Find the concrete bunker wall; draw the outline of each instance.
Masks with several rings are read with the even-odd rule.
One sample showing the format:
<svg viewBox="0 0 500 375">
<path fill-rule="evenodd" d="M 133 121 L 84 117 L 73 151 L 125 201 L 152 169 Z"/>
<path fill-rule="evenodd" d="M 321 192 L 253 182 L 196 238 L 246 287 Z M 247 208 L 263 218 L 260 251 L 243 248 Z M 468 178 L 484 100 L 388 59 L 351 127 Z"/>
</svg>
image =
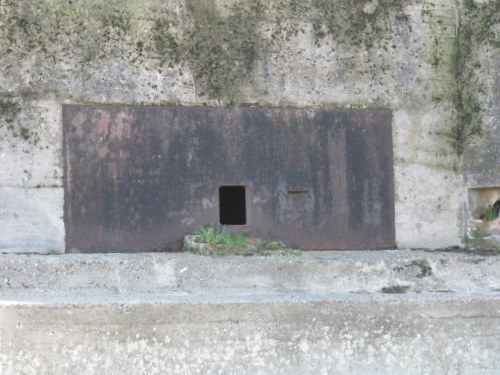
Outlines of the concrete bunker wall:
<svg viewBox="0 0 500 375">
<path fill-rule="evenodd" d="M 397 246 L 427 248 L 472 245 L 476 239 L 468 237 L 468 188 L 500 187 L 498 144 L 500 139 L 497 131 L 500 106 L 498 91 L 499 71 L 498 1 L 415 0 L 407 1 L 390 0 L 278 1 L 181 0 L 169 2 L 155 0 L 43 2 L 0 0 L 0 148 L 0 202 L 1 252 L 64 250 L 62 106 L 66 104 L 129 104 L 179 106 L 242 106 L 265 107 L 387 109 L 392 111 L 395 204 L 395 233 Z"/>
</svg>

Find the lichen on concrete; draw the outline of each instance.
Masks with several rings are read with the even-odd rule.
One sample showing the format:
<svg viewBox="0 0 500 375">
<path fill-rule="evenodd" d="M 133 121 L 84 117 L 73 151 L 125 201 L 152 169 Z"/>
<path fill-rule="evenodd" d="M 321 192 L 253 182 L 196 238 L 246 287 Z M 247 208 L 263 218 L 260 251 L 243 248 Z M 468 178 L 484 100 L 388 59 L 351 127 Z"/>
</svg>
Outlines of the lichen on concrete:
<svg viewBox="0 0 500 375">
<path fill-rule="evenodd" d="M 25 117 L 21 116 L 23 110 L 26 106 L 22 99 L 9 96 L 0 97 L 0 129 L 3 129 L 2 134 L 4 136 L 9 136 L 9 138 L 17 139 L 32 146 L 37 146 L 40 140 L 38 129 L 31 127 Z M 15 142 L 11 142 L 11 146 L 14 148 Z"/>
<path fill-rule="evenodd" d="M 10 98 L 3 98 L 5 99 L 0 99 L 0 114 L 4 120 L 8 123 L 9 123 L 13 122 L 21 110 L 19 103 L 15 101 Z"/>
<path fill-rule="evenodd" d="M 472 140 L 471 138 L 483 134 L 485 129 L 482 119 L 485 108 L 479 99 L 477 93 L 483 91 L 482 72 L 480 50 L 486 45 L 492 48 L 498 48 L 500 44 L 500 37 L 495 33 L 495 28 L 500 21 L 500 1 L 489 1 L 477 5 L 473 0 L 463 1 L 461 16 L 459 20 L 456 52 L 454 58 L 454 66 L 457 85 L 457 89 L 453 98 L 458 117 L 448 134 L 451 145 L 456 151 L 460 155 Z"/>
<path fill-rule="evenodd" d="M 260 13 L 259 3 L 253 6 L 233 5 L 227 15 L 222 14 L 213 0 L 209 1 L 187 0 L 186 5 L 186 23 L 183 28 L 183 34 L 175 38 L 172 29 L 178 21 L 167 18 L 160 18 L 155 20 L 153 31 L 156 51 L 163 61 L 170 59 L 172 63 L 182 63 L 192 70 L 197 86 L 197 94 L 203 97 L 228 99 L 235 102 L 234 96 L 238 94 L 240 86 L 245 85 L 249 78 L 261 44 L 260 38 L 257 31 Z"/>
</svg>

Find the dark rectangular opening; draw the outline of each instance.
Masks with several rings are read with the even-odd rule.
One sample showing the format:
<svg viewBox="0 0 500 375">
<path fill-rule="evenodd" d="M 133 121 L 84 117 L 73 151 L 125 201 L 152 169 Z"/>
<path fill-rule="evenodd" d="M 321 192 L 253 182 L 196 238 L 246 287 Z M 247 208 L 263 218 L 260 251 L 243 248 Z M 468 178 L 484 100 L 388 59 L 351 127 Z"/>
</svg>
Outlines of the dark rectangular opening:
<svg viewBox="0 0 500 375">
<path fill-rule="evenodd" d="M 304 194 L 308 194 L 308 191 L 306 190 L 289 190 L 287 193 L 291 195 L 297 195 Z"/>
<path fill-rule="evenodd" d="M 242 225 L 246 224 L 246 207 L 245 186 L 221 186 L 219 189 L 219 202 L 220 224 L 227 225 Z"/>
</svg>

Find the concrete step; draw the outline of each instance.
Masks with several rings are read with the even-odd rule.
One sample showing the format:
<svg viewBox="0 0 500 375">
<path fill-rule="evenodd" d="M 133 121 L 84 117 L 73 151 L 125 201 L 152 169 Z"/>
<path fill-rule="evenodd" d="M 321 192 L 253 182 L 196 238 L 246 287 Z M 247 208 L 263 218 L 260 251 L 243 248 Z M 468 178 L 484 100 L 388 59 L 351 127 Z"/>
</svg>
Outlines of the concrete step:
<svg viewBox="0 0 500 375">
<path fill-rule="evenodd" d="M 380 295 L 343 295 L 306 298 L 283 296 L 231 299 L 217 296 L 189 299 L 140 300 L 107 302 L 90 300 L 70 303 L 10 302 L 0 304 L 0 374 L 226 374 L 354 374 L 371 375 L 406 374 L 500 374 L 500 298 L 496 295 L 467 296 L 447 295 L 436 296 L 422 295 Z"/>
<path fill-rule="evenodd" d="M 310 252 L 300 256 L 211 258 L 184 254 L 96 254 L 92 255 L 26 256 L 5 255 L 0 257 L 0 374 L 250 374 L 367 374 L 500 374 L 500 302 L 498 257 L 461 254 L 401 251 L 354 252 Z"/>
<path fill-rule="evenodd" d="M 385 251 L 308 251 L 299 256 L 255 257 L 209 257 L 183 253 L 96 254 L 38 255 L 0 255 L 0 295 L 34 292 L 38 294 L 50 291 L 64 292 L 121 294 L 140 293 L 196 293 L 229 294 L 310 293 L 412 293 L 479 293 L 500 291 L 500 256 L 475 255 L 459 253 L 398 250 Z"/>
</svg>

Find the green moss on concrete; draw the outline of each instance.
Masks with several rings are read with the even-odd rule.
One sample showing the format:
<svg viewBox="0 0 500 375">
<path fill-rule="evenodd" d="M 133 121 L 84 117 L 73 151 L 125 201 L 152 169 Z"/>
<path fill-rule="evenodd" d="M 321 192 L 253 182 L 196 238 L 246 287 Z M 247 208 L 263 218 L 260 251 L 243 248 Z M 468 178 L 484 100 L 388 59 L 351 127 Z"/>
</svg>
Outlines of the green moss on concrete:
<svg viewBox="0 0 500 375">
<path fill-rule="evenodd" d="M 456 86 L 454 91 L 452 86 L 450 89 L 452 100 L 456 113 L 456 117 L 449 130 L 445 133 L 448 138 L 449 143 L 457 155 L 461 155 L 474 136 L 482 135 L 482 123 L 480 107 L 469 85 L 474 84 L 471 81 L 472 75 L 468 68 L 468 60 L 472 59 L 471 53 L 470 34 L 459 25 L 456 43 L 452 56 L 451 66 L 453 74 L 454 82 Z"/>
<path fill-rule="evenodd" d="M 445 134 L 450 145 L 457 155 L 461 155 L 475 137 L 484 134 L 483 114 L 484 110 L 478 99 L 478 93 L 483 90 L 479 77 L 483 74 L 481 65 L 480 48 L 486 46 L 494 49 L 500 47 L 500 38 L 494 27 L 500 23 L 500 1 L 488 1 L 480 4 L 472 0 L 466 0 L 462 5 L 462 10 L 457 29 L 457 37 L 454 43 L 448 64 L 453 79 L 448 88 L 456 114 L 455 120 Z"/>
<path fill-rule="evenodd" d="M 500 23 L 500 1 L 494 0 L 487 1 L 476 5 L 473 0 L 467 1 L 474 4 L 474 6 L 465 7 L 465 16 L 468 20 L 467 25 L 471 31 L 472 37 L 476 43 L 485 43 L 498 48 L 500 47 L 500 35 L 497 28 Z"/>
<path fill-rule="evenodd" d="M 137 22 L 138 1 L 134 0 L 105 2 L 97 0 L 86 1 L 82 0 L 62 1 L 45 1 L 39 2 L 19 1 L 13 2 L 6 0 L 0 3 L 0 12 L 3 17 L 2 28 L 0 32 L 0 40 L 11 56 L 0 56 L 0 60 L 8 60 L 13 61 L 26 58 L 30 56 L 39 56 L 53 64 L 69 60 L 85 63 L 96 59 L 113 57 L 117 57 L 119 50 L 122 57 L 128 57 L 128 49 L 129 41 L 125 39 Z"/>
<path fill-rule="evenodd" d="M 8 124 L 12 124 L 16 119 L 18 115 L 21 111 L 21 107 L 18 102 L 10 98 L 0 99 L 0 117 L 4 122 Z M 0 124 L 1 127 L 1 121 Z"/>
<path fill-rule="evenodd" d="M 403 11 L 402 1 L 398 0 L 377 0 L 369 1 L 347 0 L 338 0 L 334 1 L 326 0 L 314 0 L 312 3 L 313 10 L 317 17 L 313 23 L 315 35 L 317 41 L 329 36 L 334 39 L 337 43 L 353 47 L 362 47 L 369 48 L 386 43 L 382 37 L 387 33 L 390 32 L 393 21 L 398 20 L 399 22 L 408 24 L 408 18 Z"/>
<path fill-rule="evenodd" d="M 253 12 L 249 13 L 244 9 L 239 7 L 234 9 L 229 16 L 222 16 L 215 8 L 214 1 L 187 0 L 188 7 L 194 19 L 194 24 L 188 32 L 189 45 L 187 51 L 190 62 L 190 66 L 201 90 L 200 95 L 206 95 L 212 97 L 233 97 L 238 94 L 241 87 L 247 83 L 250 78 L 258 53 L 260 37 L 257 31 L 258 23 L 258 15 Z"/>
<path fill-rule="evenodd" d="M 65 64 L 65 74 L 77 76 L 82 68 L 99 60 L 118 59 L 138 66 L 141 70 L 153 68 L 152 62 L 157 61 L 157 69 L 161 72 L 166 63 L 170 68 L 181 65 L 192 71 L 198 96 L 236 103 L 242 99 L 242 94 L 251 83 L 257 61 L 267 55 L 273 44 L 279 49 L 283 42 L 304 31 L 301 24 L 312 23 L 317 44 L 333 41 L 352 51 L 355 57 L 357 49 L 389 47 L 385 35 L 391 32 L 392 25 L 405 19 L 400 0 L 374 0 L 370 2 L 354 0 L 316 0 L 309 2 L 296 0 L 220 3 L 213 0 L 189 0 L 165 4 L 159 1 L 143 2 L 131 0 L 105 2 L 98 0 L 47 1 L 39 2 L 4 0 L 0 3 L 1 22 L 0 39 L 6 53 L 0 54 L 0 60 L 7 74 L 18 69 L 19 64 L 34 58 L 54 65 Z M 355 61 L 353 57 L 345 66 L 362 75 L 386 74 L 384 67 L 368 61 Z M 40 87 L 50 86 L 50 73 L 37 77 L 36 85 Z M 58 97 L 65 97 L 67 93 L 57 92 Z M 86 98 L 78 94 L 70 99 Z M 368 3 L 373 3 L 373 8 L 365 9 Z M 265 33 L 272 30 L 271 40 Z M 45 65 L 44 70 L 50 70 L 50 65 Z"/>
<path fill-rule="evenodd" d="M 162 63 L 167 62 L 178 64 L 183 56 L 183 51 L 181 48 L 181 44 L 177 41 L 177 37 L 173 33 L 173 28 L 178 24 L 175 20 L 167 18 L 159 18 L 154 21 L 152 31 L 154 47 Z"/>
<path fill-rule="evenodd" d="M 250 4 L 238 3 L 223 8 L 212 0 L 206 1 L 186 0 L 185 18 L 180 22 L 169 14 L 163 15 L 156 19 L 152 28 L 155 52 L 163 63 L 187 65 L 193 73 L 198 94 L 211 99 L 221 99 L 227 102 L 238 102 L 242 90 L 250 83 L 256 62 L 275 46 L 279 47 L 304 31 L 303 23 L 312 23 L 316 44 L 331 43 L 337 44 L 350 51 L 352 57 L 350 61 L 345 60 L 346 67 L 358 74 L 375 76 L 388 73 L 390 66 L 377 63 L 368 59 L 362 62 L 355 59 L 359 51 L 384 47 L 388 51 L 390 42 L 387 37 L 395 23 L 404 23 L 408 31 L 411 29 L 400 0 L 373 0 L 373 8 L 367 8 L 367 2 L 351 0 L 316 0 L 312 2 L 289 0 L 269 3 L 264 1 L 257 1 Z M 271 31 L 270 38 L 264 35 L 266 30 Z M 261 29 L 262 24 L 267 26 Z"/>
<path fill-rule="evenodd" d="M 20 117 L 23 107 L 20 101 L 11 97 L 0 98 L 0 128 L 6 128 L 11 137 L 15 139 L 20 139 L 30 144 L 35 145 L 39 143 L 40 139 L 38 131 L 31 129 L 28 124 L 21 121 Z"/>
<path fill-rule="evenodd" d="M 98 18 L 102 25 L 102 27 L 105 36 L 109 38 L 113 33 L 119 37 L 127 34 L 131 27 L 131 15 L 130 11 L 126 8 L 115 8 L 110 12 L 106 14 L 101 15 L 100 14 Z"/>
<path fill-rule="evenodd" d="M 187 19 L 181 35 L 173 30 L 178 26 L 177 21 L 169 16 L 156 19 L 152 31 L 155 49 L 162 62 L 180 63 L 189 67 L 195 79 L 197 94 L 209 98 L 216 98 L 232 101 L 237 97 L 241 89 L 249 80 L 263 42 L 257 30 L 261 16 L 257 6 L 246 7 L 242 6 L 234 6 L 225 14 L 218 8 L 213 0 L 202 1 L 198 0 L 186 0 Z"/>
<path fill-rule="evenodd" d="M 138 0 L 108 1 L 93 0 L 51 1 L 39 2 L 4 0 L 0 3 L 1 21 L 0 40 L 3 50 L 0 61 L 7 74 L 31 59 L 47 62 L 44 73 L 50 72 L 50 65 L 65 64 L 67 76 L 79 76 L 82 67 L 101 59 L 120 60 L 122 64 L 132 63 L 141 70 L 156 69 L 162 74 L 165 65 L 190 70 L 193 76 L 197 94 L 208 99 L 215 99 L 227 103 L 238 103 L 245 100 L 244 91 L 252 87 L 252 79 L 257 62 L 283 52 L 283 46 L 296 36 L 303 33 L 307 25 L 312 28 L 315 41 L 318 46 L 341 47 L 342 55 L 334 58 L 349 75 L 346 79 L 368 79 L 381 87 L 394 69 L 393 61 L 377 55 L 403 46 L 394 45 L 394 27 L 398 25 L 398 36 L 411 33 L 410 23 L 405 13 L 403 0 L 317 0 L 305 1 L 297 0 L 237 2 L 217 2 L 213 0 L 192 0 L 164 3 L 157 1 L 144 3 Z M 452 99 L 461 116 L 447 135 L 453 148 L 461 152 L 466 139 L 479 127 L 468 123 L 475 123 L 477 107 L 465 92 Z M 476 14 L 470 37 L 481 42 L 495 37 L 493 28 L 498 12 L 498 0 L 479 5 L 469 0 L 463 4 L 468 13 Z M 447 41 L 437 42 L 432 62 L 438 78 L 446 68 L 453 84 L 457 84 L 456 74 L 461 68 L 452 66 L 459 48 Z M 447 83 L 443 84 L 436 79 L 437 93 L 432 97 L 437 101 L 457 90 Z M 36 77 L 35 91 L 40 87 L 50 86 L 50 74 Z M 391 104 L 373 97 L 366 105 L 372 107 L 386 107 Z M 57 97 L 68 98 L 68 93 L 62 88 L 55 88 Z M 364 106 L 365 96 L 361 95 L 353 105 L 359 107 Z M 436 19 L 436 27 L 446 27 L 446 19 Z M 83 92 L 70 99 L 85 100 Z M 426 15 L 435 11 L 430 7 L 421 11 Z M 458 59 L 465 58 L 467 54 L 461 54 Z M 151 91 L 159 89 L 151 84 Z"/>
</svg>

